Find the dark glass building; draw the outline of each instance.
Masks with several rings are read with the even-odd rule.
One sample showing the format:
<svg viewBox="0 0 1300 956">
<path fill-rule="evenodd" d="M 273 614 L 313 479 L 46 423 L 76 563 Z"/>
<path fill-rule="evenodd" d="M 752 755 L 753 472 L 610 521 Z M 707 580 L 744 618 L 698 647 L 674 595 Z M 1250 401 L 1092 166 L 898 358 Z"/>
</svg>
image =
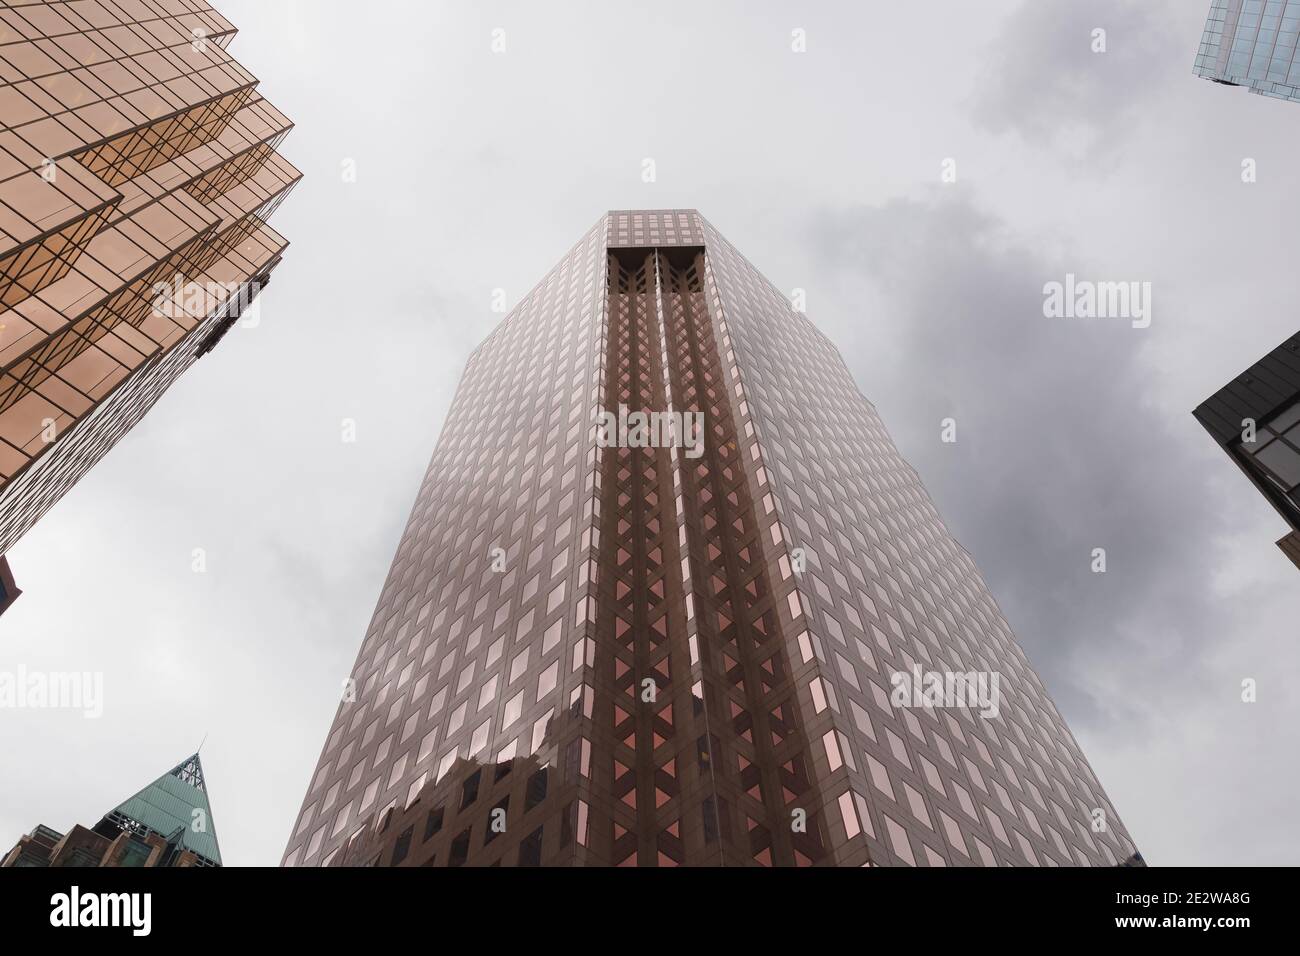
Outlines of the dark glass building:
<svg viewBox="0 0 1300 956">
<path fill-rule="evenodd" d="M 1199 406 L 1193 414 L 1291 527 L 1290 533 L 1277 542 L 1280 549 L 1300 568 L 1300 333 L 1287 340 Z"/>
<path fill-rule="evenodd" d="M 1118 865 L 1135 847 L 980 577 L 827 339 L 695 210 L 615 211 L 603 217 L 471 355 L 289 840 L 284 865 L 1043 865 Z"/>
</svg>

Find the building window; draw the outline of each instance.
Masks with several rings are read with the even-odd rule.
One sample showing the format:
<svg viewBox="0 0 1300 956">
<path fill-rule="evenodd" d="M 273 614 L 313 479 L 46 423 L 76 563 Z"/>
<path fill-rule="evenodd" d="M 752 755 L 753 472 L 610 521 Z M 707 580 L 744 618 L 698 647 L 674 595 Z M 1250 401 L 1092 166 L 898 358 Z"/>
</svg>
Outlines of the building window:
<svg viewBox="0 0 1300 956">
<path fill-rule="evenodd" d="M 488 845 L 504 832 L 504 827 L 509 801 L 508 795 L 496 803 L 489 812 L 487 827 L 484 840 L 484 846 Z"/>
<path fill-rule="evenodd" d="M 543 828 L 539 827 L 521 842 L 519 852 L 518 865 L 534 867 L 541 865 Z"/>
<path fill-rule="evenodd" d="M 477 799 L 481 778 L 481 770 L 476 770 L 464 783 L 462 789 L 462 796 L 459 809 L 464 810 L 469 806 Z"/>
<path fill-rule="evenodd" d="M 405 859 L 409 852 L 411 842 L 413 837 L 414 825 L 413 825 L 402 832 L 397 841 L 394 850 L 391 865 L 397 866 Z"/>
<path fill-rule="evenodd" d="M 470 842 L 471 831 L 468 827 L 453 840 L 448 861 L 448 867 L 458 867 L 464 864 L 467 860 Z"/>
<path fill-rule="evenodd" d="M 1242 441 L 1238 444 L 1245 455 L 1246 462 L 1264 478 L 1284 492 L 1300 507 L 1300 402 L 1296 402 L 1258 427 L 1253 441 Z"/>
<path fill-rule="evenodd" d="M 439 807 L 430 811 L 427 817 L 423 841 L 427 841 L 434 835 L 440 831 L 443 825 L 444 807 Z"/>
<path fill-rule="evenodd" d="M 1300 484 L 1300 452 L 1284 439 L 1278 438 L 1260 447 L 1253 452 L 1255 460 L 1263 465 L 1280 484 L 1288 491 Z"/>
<path fill-rule="evenodd" d="M 576 804 L 570 803 L 565 809 L 561 817 L 560 847 L 563 848 L 568 846 L 573 839 L 574 833 L 574 824 L 576 817 Z"/>
<path fill-rule="evenodd" d="M 534 773 L 527 782 L 525 794 L 525 812 L 529 811 L 540 804 L 545 800 L 548 790 L 548 772 L 545 768 Z"/>
<path fill-rule="evenodd" d="M 703 801 L 702 809 L 705 843 L 712 843 L 718 840 L 718 824 L 716 804 L 713 796 L 709 796 Z"/>
</svg>

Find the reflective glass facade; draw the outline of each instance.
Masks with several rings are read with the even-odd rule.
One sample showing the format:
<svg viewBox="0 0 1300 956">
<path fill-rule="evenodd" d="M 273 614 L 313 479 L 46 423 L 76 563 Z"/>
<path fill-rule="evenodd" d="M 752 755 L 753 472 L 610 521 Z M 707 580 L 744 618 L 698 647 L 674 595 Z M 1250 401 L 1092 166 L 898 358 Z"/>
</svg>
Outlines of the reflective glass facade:
<svg viewBox="0 0 1300 956">
<path fill-rule="evenodd" d="M 1259 426 L 1252 441 L 1242 443 L 1242 451 L 1247 455 L 1258 474 L 1274 484 L 1286 497 L 1300 515 L 1300 402 L 1295 402 L 1284 408 Z"/>
<path fill-rule="evenodd" d="M 275 151 L 292 124 L 259 94 L 257 81 L 226 53 L 236 29 L 203 0 L 0 0 L 0 553 L 4 552 L 134 425 L 179 375 L 218 341 L 266 282 L 288 244 L 266 221 L 301 175 Z"/>
<path fill-rule="evenodd" d="M 967 554 L 949 535 L 916 474 L 904 461 L 832 344 L 696 211 L 609 212 L 506 318 L 469 361 L 286 849 L 285 865 L 1114 865 L 1132 857 L 1134 846 Z M 998 715 L 985 717 L 968 707 L 894 699 L 896 676 L 914 670 L 999 675 Z M 702 442 L 657 445 L 602 438 L 600 415 L 619 409 L 703 413 Z"/>
<path fill-rule="evenodd" d="M 1252 92 L 1300 102 L 1300 60 L 1296 59 L 1297 39 L 1300 34 L 1300 0 L 1213 0 L 1194 69 L 1198 75 L 1217 82 L 1248 87 Z"/>
</svg>

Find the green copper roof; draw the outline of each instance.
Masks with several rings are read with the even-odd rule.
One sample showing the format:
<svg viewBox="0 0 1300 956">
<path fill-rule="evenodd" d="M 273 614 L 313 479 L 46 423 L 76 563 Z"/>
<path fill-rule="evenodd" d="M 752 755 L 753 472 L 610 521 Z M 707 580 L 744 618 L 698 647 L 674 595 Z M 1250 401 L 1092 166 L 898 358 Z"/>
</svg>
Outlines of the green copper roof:
<svg viewBox="0 0 1300 956">
<path fill-rule="evenodd" d="M 220 866 L 221 858 L 199 756 L 195 754 L 117 807 L 109 818 L 122 817 L 167 839 L 179 834 L 181 843 L 188 849 Z"/>
</svg>

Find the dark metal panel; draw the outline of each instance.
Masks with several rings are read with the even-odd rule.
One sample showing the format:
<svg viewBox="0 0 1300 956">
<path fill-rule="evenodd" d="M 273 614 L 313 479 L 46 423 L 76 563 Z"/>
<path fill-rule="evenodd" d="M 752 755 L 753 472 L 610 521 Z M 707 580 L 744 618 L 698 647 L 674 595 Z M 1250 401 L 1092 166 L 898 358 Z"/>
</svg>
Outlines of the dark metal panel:
<svg viewBox="0 0 1300 956">
<path fill-rule="evenodd" d="M 1300 333 L 1275 349 L 1200 405 L 1193 414 L 1221 445 L 1227 445 L 1239 436 L 1244 418 L 1262 421 L 1279 408 L 1300 396 Z"/>
</svg>

